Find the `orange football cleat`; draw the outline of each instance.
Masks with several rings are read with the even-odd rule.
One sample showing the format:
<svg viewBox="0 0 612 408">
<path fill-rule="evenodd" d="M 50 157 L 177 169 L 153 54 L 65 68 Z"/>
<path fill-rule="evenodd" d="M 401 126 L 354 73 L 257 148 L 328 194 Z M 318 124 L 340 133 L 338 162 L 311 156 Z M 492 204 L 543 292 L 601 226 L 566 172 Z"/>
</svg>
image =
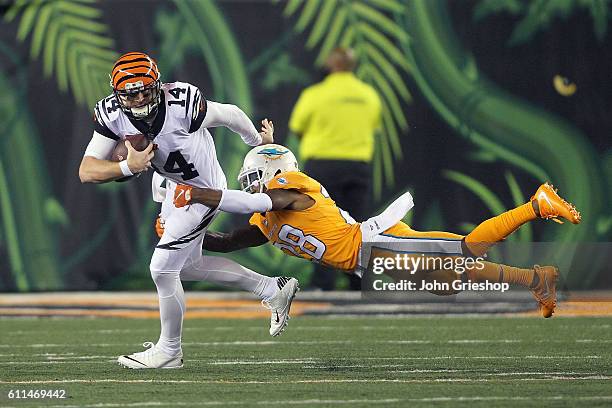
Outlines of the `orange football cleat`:
<svg viewBox="0 0 612 408">
<path fill-rule="evenodd" d="M 562 217 L 574 224 L 577 224 L 581 222 L 581 217 L 580 212 L 576 209 L 574 205 L 566 201 L 557 194 L 557 190 L 550 184 L 546 182 L 539 187 L 535 194 L 531 197 L 531 201 L 536 200 L 539 208 L 540 217 L 544 219 L 551 219 L 558 223 L 563 224 L 563 222 L 556 217 Z"/>
<path fill-rule="evenodd" d="M 538 302 L 541 313 L 544 318 L 548 318 L 552 316 L 556 306 L 556 285 L 559 275 L 557 268 L 553 266 L 544 266 L 534 265 L 534 273 L 538 275 L 539 281 L 535 288 L 529 288 Z"/>
</svg>

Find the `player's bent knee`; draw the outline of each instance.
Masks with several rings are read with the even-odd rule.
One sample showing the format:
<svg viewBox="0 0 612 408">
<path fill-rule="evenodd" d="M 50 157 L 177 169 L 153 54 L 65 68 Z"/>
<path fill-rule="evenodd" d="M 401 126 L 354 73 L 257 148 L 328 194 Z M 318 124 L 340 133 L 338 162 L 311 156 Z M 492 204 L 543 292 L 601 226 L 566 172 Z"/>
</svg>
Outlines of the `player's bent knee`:
<svg viewBox="0 0 612 408">
<path fill-rule="evenodd" d="M 179 273 L 174 271 L 167 271 L 151 270 L 151 275 L 154 282 L 157 288 L 158 294 L 161 297 L 169 297 L 174 296 L 180 283 Z"/>
</svg>

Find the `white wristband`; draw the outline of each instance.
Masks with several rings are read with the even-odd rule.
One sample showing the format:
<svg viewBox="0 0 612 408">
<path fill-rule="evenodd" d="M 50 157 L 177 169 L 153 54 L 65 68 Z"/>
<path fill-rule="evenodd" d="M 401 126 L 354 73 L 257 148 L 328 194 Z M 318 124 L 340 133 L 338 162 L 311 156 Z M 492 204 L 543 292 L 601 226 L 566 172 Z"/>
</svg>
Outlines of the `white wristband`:
<svg viewBox="0 0 612 408">
<path fill-rule="evenodd" d="M 135 174 L 130 170 L 130 169 L 128 165 L 127 160 L 124 160 L 119 163 L 120 164 L 120 168 L 124 176 L 131 176 Z"/>
</svg>

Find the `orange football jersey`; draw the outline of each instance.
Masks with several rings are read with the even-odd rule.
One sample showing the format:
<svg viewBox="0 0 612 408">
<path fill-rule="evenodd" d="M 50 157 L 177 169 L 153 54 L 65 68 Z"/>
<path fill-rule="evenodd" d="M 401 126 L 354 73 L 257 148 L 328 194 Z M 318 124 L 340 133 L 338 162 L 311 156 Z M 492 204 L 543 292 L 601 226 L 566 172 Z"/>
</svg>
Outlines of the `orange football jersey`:
<svg viewBox="0 0 612 408">
<path fill-rule="evenodd" d="M 293 189 L 308 195 L 316 202 L 306 210 L 290 210 L 270 211 L 263 214 L 255 214 L 250 218 L 250 223 L 257 226 L 273 245 L 279 248 L 288 254 L 324 264 L 338 269 L 351 270 L 356 267 L 362 237 L 359 224 L 354 221 L 347 213 L 341 210 L 329 196 L 320 183 L 301 172 L 286 172 L 278 175 L 268 183 L 268 189 Z"/>
</svg>

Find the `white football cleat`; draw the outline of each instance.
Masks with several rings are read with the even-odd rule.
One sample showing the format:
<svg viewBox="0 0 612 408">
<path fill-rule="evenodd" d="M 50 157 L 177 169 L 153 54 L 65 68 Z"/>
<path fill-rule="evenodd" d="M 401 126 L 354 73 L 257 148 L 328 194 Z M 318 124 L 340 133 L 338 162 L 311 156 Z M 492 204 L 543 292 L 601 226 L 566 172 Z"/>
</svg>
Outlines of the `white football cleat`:
<svg viewBox="0 0 612 408">
<path fill-rule="evenodd" d="M 290 307 L 297 291 L 299 290 L 299 284 L 296 278 L 282 277 L 277 277 L 277 284 L 280 290 L 276 295 L 267 301 L 262 300 L 262 305 L 271 310 L 271 315 L 270 328 L 269 332 L 271 336 L 278 336 L 283 332 L 288 324 Z"/>
<path fill-rule="evenodd" d="M 121 365 L 128 368 L 135 369 L 173 368 L 182 368 L 183 366 L 182 352 L 176 356 L 170 356 L 159 349 L 151 342 L 146 342 L 142 345 L 148 348 L 146 351 L 120 356 L 117 361 Z"/>
</svg>

